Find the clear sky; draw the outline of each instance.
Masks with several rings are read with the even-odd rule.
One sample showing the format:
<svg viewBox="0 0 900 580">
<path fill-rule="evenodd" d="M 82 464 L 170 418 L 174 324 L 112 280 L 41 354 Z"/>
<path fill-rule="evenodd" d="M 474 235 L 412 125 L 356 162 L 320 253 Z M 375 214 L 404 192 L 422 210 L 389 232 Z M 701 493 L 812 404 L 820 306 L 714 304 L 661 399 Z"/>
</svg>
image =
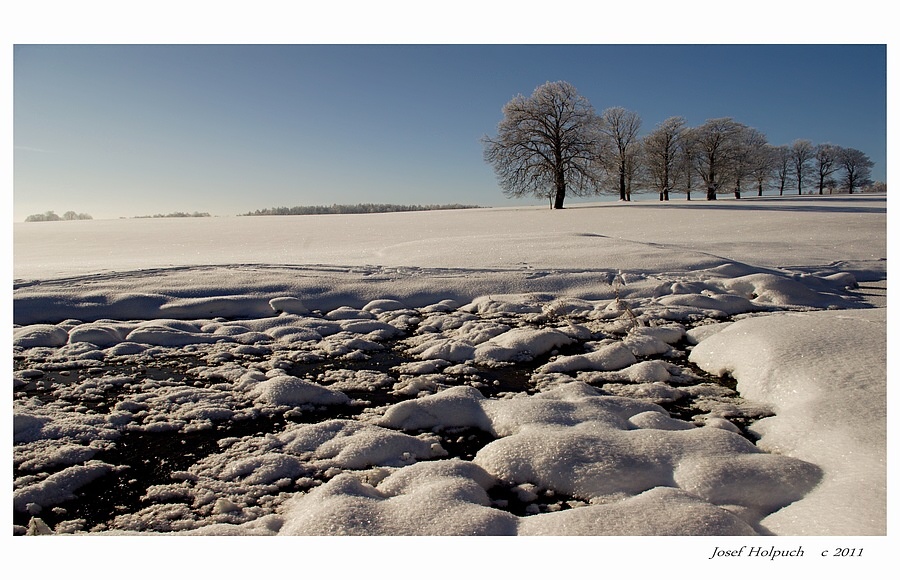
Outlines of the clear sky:
<svg viewBox="0 0 900 580">
<path fill-rule="evenodd" d="M 232 215 L 278 206 L 372 203 L 509 205 L 482 157 L 481 136 L 494 133 L 504 104 L 518 93 L 527 95 L 545 81 L 567 80 L 599 111 L 619 105 L 639 113 L 646 133 L 667 117 L 681 115 L 693 126 L 715 117 L 729 117 L 763 131 L 774 145 L 801 139 L 862 149 L 875 163 L 873 179 L 886 181 L 887 93 L 885 44 L 788 45 L 568 44 L 83 44 L 17 43 L 14 48 L 14 220 L 36 213 L 75 211 L 99 219 L 184 211 Z"/>
</svg>

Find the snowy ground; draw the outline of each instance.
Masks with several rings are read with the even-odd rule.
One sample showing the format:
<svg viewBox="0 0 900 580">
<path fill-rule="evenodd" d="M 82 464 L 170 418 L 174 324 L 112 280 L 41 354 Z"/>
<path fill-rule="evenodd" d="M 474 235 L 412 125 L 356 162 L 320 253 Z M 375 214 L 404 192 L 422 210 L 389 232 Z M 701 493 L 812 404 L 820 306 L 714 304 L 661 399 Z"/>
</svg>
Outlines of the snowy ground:
<svg viewBox="0 0 900 580">
<path fill-rule="evenodd" d="M 884 195 L 772 198 L 700 202 L 579 204 L 560 212 L 537 207 L 372 215 L 192 218 L 14 224 L 14 533 L 262 535 L 884 536 L 887 529 L 886 201 Z M 705 543 L 702 552 L 737 542 L 723 539 Z"/>
</svg>

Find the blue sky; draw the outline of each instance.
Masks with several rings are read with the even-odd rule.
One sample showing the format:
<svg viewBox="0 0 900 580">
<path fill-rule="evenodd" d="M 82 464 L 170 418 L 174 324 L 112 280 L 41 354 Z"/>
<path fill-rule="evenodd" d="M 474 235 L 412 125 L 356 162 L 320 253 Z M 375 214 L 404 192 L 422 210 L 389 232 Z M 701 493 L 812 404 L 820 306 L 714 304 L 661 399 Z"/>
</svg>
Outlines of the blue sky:
<svg viewBox="0 0 900 580">
<path fill-rule="evenodd" d="M 730 117 L 763 131 L 774 145 L 801 138 L 861 149 L 875 162 L 873 178 L 886 181 L 886 45 L 605 45 L 601 44 L 311 45 L 167 45 L 17 44 L 14 49 L 14 220 L 49 210 L 87 213 L 98 219 L 183 211 L 231 215 L 277 206 L 383 203 L 508 205 L 482 155 L 481 136 L 494 133 L 504 104 L 516 94 L 528 94 L 545 81 L 568 80 L 599 110 L 619 105 L 640 114 L 645 133 L 669 116 L 682 115 L 693 126 L 715 117 Z"/>
</svg>

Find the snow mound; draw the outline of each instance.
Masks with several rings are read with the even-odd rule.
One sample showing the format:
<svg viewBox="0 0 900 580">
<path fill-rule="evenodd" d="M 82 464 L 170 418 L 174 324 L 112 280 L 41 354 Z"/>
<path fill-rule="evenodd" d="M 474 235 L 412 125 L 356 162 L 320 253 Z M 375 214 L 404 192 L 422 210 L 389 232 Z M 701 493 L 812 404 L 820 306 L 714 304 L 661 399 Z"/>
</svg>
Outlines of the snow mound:
<svg viewBox="0 0 900 580">
<path fill-rule="evenodd" d="M 302 315 L 310 312 L 301 299 L 294 297 L 277 297 L 269 300 L 270 307 L 275 311 L 281 313 Z"/>
<path fill-rule="evenodd" d="M 392 430 L 348 420 L 332 420 L 312 425 L 301 425 L 285 431 L 278 435 L 278 440 L 283 443 L 283 452 L 301 456 L 318 468 L 362 469 L 375 465 L 400 466 L 420 460 L 447 455 L 435 436 L 412 436 Z"/>
<path fill-rule="evenodd" d="M 378 421 L 380 425 L 406 431 L 452 427 L 475 427 L 491 433 L 491 425 L 482 405 L 485 399 L 478 389 L 468 386 L 457 386 L 442 391 L 432 396 L 402 402 L 391 406 Z"/>
<path fill-rule="evenodd" d="M 296 406 L 308 404 L 319 405 L 339 405 L 349 403 L 350 399 L 346 394 L 328 389 L 317 384 L 293 376 L 278 376 L 262 381 L 254 387 L 252 394 L 262 402 L 278 406 Z"/>
<path fill-rule="evenodd" d="M 657 487 L 619 502 L 602 505 L 592 505 L 576 509 L 552 513 L 538 514 L 522 520 L 519 527 L 519 535 L 561 536 L 580 535 L 603 536 L 681 536 L 686 535 L 709 536 L 733 536 L 756 535 L 755 530 L 745 522 L 725 509 L 710 504 L 684 491 L 667 487 Z"/>
<path fill-rule="evenodd" d="M 604 371 L 621 369 L 637 363 L 637 358 L 631 349 L 620 341 L 615 341 L 601 346 L 596 350 L 587 354 L 566 356 L 562 356 L 542 366 L 538 371 L 544 373 L 562 373 L 586 370 L 593 370 Z"/>
<path fill-rule="evenodd" d="M 518 519 L 512 515 L 492 508 L 486 490 L 495 483 L 492 476 L 473 463 L 457 460 L 445 460 L 411 465 L 393 473 L 377 483 L 367 483 L 355 474 L 342 474 L 305 495 L 298 496 L 285 506 L 286 524 L 280 530 L 280 535 L 395 535 L 515 535 Z"/>
<path fill-rule="evenodd" d="M 13 333 L 13 345 L 24 348 L 43 347 L 57 347 L 66 344 L 69 339 L 69 334 L 65 329 L 56 325 L 46 324 L 35 324 L 23 327 L 16 328 Z"/>
<path fill-rule="evenodd" d="M 474 349 L 474 360 L 478 363 L 486 365 L 514 361 L 518 362 L 531 360 L 536 357 L 573 342 L 571 337 L 555 329 L 540 329 L 519 328 L 510 330 L 492 338 Z"/>
<path fill-rule="evenodd" d="M 48 507 L 75 498 L 75 493 L 77 489 L 113 471 L 115 466 L 96 460 L 90 460 L 84 464 L 67 467 L 61 471 L 53 474 L 41 481 L 15 490 L 13 494 L 13 508 L 20 511 L 26 510 L 29 504 L 37 504 L 39 512 L 41 507 Z"/>
</svg>

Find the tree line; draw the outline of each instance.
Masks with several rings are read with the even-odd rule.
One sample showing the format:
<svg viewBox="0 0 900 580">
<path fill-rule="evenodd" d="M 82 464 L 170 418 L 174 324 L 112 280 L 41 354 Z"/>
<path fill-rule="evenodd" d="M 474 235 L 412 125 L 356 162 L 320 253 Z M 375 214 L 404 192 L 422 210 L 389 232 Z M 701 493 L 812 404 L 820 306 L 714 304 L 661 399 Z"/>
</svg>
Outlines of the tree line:
<svg viewBox="0 0 900 580">
<path fill-rule="evenodd" d="M 193 218 L 200 217 L 212 217 L 208 212 L 194 212 L 175 212 L 164 214 L 159 214 L 134 216 L 134 219 L 159 218 L 176 218 L 189 217 Z"/>
<path fill-rule="evenodd" d="M 506 196 L 549 198 L 552 208 L 562 209 L 566 195 L 585 196 L 614 192 L 622 201 L 630 201 L 633 192 L 656 192 L 664 202 L 675 192 L 690 200 L 695 191 L 705 195 L 706 200 L 715 200 L 720 194 L 733 194 L 737 199 L 750 190 L 761 196 L 764 191 L 796 191 L 799 196 L 808 187 L 820 194 L 837 188 L 852 194 L 872 185 L 871 171 L 874 164 L 863 151 L 828 143 L 816 144 L 802 138 L 785 145 L 771 145 L 763 133 L 731 118 L 710 119 L 698 127 L 690 127 L 682 116 L 668 118 L 647 134 L 640 137 L 641 120 L 637 112 L 614 106 L 597 114 L 587 99 L 565 80 L 539 85 L 530 97 L 517 96 L 504 106 L 496 137 L 483 137 L 485 161 L 491 165 Z"/>
<path fill-rule="evenodd" d="M 349 205 L 335 204 L 328 206 L 319 205 L 315 206 L 278 207 L 253 211 L 243 215 L 249 216 L 270 215 L 311 215 L 334 214 L 356 214 L 422 211 L 453 209 L 472 209 L 480 206 L 457 204 L 435 205 L 412 205 L 364 203 Z"/>
<path fill-rule="evenodd" d="M 42 214 L 35 214 L 27 216 L 25 220 L 27 222 L 67 221 L 72 220 L 91 220 L 93 217 L 85 213 L 77 213 L 73 211 L 67 211 L 61 217 L 53 211 L 47 211 Z"/>
</svg>

